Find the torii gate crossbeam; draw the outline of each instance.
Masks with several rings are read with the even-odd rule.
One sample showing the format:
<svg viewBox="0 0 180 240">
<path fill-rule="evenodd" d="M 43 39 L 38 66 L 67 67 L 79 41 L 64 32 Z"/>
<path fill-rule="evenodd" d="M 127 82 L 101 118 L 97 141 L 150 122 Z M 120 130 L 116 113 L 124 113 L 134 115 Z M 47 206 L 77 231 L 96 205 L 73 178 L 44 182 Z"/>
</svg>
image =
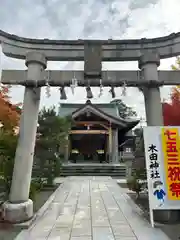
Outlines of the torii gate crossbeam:
<svg viewBox="0 0 180 240">
<path fill-rule="evenodd" d="M 78 81 L 78 86 L 83 86 L 81 87 L 87 86 L 87 81 L 84 78 L 84 71 L 77 71 L 79 70 L 74 71 L 68 70 L 70 71 L 48 70 L 43 72 L 42 79 L 38 81 L 27 81 L 27 70 L 2 70 L 1 83 L 6 84 L 14 85 L 33 86 L 31 87 L 40 86 L 38 87 L 46 86 L 47 80 L 50 86 L 71 86 L 71 80 L 74 76 Z M 128 71 L 102 71 L 102 86 L 109 86 L 120 87 L 124 85 L 125 82 L 128 87 L 140 87 L 153 85 L 153 84 L 153 80 L 149 82 L 143 78 L 141 71 L 126 70 Z M 180 71 L 164 70 L 158 72 L 158 81 L 154 82 L 154 83 L 160 86 L 167 85 L 180 85 Z M 99 78 L 91 79 L 88 82 L 89 86 L 99 87 L 100 83 Z"/>
</svg>

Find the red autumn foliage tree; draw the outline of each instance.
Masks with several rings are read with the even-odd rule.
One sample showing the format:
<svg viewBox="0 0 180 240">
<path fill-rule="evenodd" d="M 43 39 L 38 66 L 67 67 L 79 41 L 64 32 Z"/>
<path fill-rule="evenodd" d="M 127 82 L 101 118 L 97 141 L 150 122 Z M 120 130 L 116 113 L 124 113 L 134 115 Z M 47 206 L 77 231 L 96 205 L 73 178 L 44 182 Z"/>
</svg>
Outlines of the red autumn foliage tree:
<svg viewBox="0 0 180 240">
<path fill-rule="evenodd" d="M 20 107 L 19 109 L 20 104 L 12 104 L 10 100 L 9 93 L 9 88 L 11 87 L 3 86 L 2 86 L 0 90 L 0 121 L 3 125 L 5 129 L 12 129 L 17 126 L 19 125 L 20 114 L 21 112 Z"/>
<path fill-rule="evenodd" d="M 170 102 L 163 102 L 163 111 L 164 125 L 167 126 L 180 126 L 180 86 L 175 86 L 177 87 L 173 87 L 171 93 Z M 171 65 L 172 70 L 179 71 L 180 69 L 180 57 L 177 57 L 176 60 L 175 64 Z"/>
<path fill-rule="evenodd" d="M 164 124 L 166 126 L 180 126 L 180 92 L 179 87 L 176 87 L 172 88 L 171 96 L 170 98 L 170 102 L 163 102 L 162 104 L 163 108 L 163 112 Z"/>
</svg>

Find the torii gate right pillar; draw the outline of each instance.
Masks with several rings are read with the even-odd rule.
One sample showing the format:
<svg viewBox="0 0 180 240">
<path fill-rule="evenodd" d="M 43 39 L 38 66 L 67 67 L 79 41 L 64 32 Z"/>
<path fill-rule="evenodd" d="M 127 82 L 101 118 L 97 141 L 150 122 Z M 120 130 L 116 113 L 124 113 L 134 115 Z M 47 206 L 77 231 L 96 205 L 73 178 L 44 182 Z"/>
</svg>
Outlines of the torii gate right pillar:
<svg viewBox="0 0 180 240">
<path fill-rule="evenodd" d="M 163 126 L 163 117 L 161 100 L 158 79 L 158 72 L 157 68 L 160 64 L 160 59 L 158 55 L 154 53 L 150 52 L 149 52 L 144 55 L 141 56 L 139 63 L 139 67 L 142 71 L 142 76 L 144 80 L 151 83 L 148 87 L 143 87 L 143 91 L 145 103 L 145 107 L 147 124 L 149 126 Z"/>
</svg>

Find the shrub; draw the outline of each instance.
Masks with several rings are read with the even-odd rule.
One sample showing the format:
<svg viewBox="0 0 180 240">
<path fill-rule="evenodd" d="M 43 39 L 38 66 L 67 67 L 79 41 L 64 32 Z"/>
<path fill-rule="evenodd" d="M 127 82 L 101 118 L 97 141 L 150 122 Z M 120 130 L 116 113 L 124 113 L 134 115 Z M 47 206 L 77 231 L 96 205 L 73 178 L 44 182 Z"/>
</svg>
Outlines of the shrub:
<svg viewBox="0 0 180 240">
<path fill-rule="evenodd" d="M 29 197 L 31 200 L 35 200 L 35 198 L 38 192 L 40 192 L 43 187 L 44 183 L 42 179 L 40 178 L 36 178 L 38 179 L 32 179 L 31 182 L 30 188 Z"/>
<path fill-rule="evenodd" d="M 135 197 L 139 198 L 140 194 L 140 192 L 142 192 L 146 187 L 147 189 L 146 178 L 146 173 L 144 169 L 140 170 L 136 170 L 133 175 L 134 176 L 132 176 L 128 179 L 127 180 L 127 185 L 129 189 L 135 192 L 136 192 L 137 196 Z"/>
<path fill-rule="evenodd" d="M 53 185 L 53 182 L 56 177 L 60 176 L 61 170 L 61 165 L 62 167 L 61 160 L 59 157 L 54 157 L 54 155 L 51 159 L 49 156 L 48 160 L 38 159 L 36 159 L 36 165 L 33 170 L 33 175 L 31 175 L 35 178 L 40 177 L 38 178 L 44 179 L 47 181 L 46 185 L 51 186 Z M 45 186 L 45 182 L 44 180 L 44 184 Z"/>
</svg>

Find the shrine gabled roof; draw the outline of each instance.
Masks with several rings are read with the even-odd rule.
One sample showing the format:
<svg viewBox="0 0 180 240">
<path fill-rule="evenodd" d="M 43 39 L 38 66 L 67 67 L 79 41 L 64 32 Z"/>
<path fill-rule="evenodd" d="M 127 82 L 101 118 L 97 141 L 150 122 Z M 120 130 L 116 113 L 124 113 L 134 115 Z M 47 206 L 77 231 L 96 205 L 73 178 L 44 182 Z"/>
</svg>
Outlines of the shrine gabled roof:
<svg viewBox="0 0 180 240">
<path fill-rule="evenodd" d="M 121 118 L 119 115 L 116 105 L 111 103 L 99 104 L 93 104 L 89 101 L 88 101 L 84 104 L 71 104 L 67 103 L 61 104 L 61 106 L 59 112 L 59 116 L 64 117 L 68 116 L 72 116 L 74 118 L 88 111 L 93 113 L 96 115 L 98 115 L 116 125 L 122 126 L 120 127 L 122 128 L 127 128 L 127 131 L 129 128 L 129 130 L 134 127 L 139 123 L 139 120 L 125 119 Z"/>
<path fill-rule="evenodd" d="M 87 106 L 87 103 L 81 104 L 83 103 L 65 103 L 61 104 L 61 106 L 59 110 L 59 116 L 64 117 L 70 115 L 72 115 L 72 113 L 81 108 L 85 106 L 86 104 Z M 117 110 L 117 108 L 113 105 L 115 104 L 106 103 L 103 103 L 99 104 L 91 104 L 102 111 L 107 114 L 111 116 L 118 117 Z"/>
</svg>

